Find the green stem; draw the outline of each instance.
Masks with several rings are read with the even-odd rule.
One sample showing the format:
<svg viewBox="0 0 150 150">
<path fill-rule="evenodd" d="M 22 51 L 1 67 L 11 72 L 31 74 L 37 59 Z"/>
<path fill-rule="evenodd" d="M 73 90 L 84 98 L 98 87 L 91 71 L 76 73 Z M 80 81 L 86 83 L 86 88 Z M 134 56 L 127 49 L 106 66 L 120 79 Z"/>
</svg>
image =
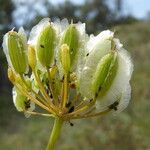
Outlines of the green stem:
<svg viewBox="0 0 150 150">
<path fill-rule="evenodd" d="M 57 117 L 56 119 L 55 117 L 55 120 L 51 135 L 47 146 L 46 150 L 54 150 L 54 147 L 59 136 L 61 129 L 61 128 L 63 124 L 63 120 Z"/>
</svg>

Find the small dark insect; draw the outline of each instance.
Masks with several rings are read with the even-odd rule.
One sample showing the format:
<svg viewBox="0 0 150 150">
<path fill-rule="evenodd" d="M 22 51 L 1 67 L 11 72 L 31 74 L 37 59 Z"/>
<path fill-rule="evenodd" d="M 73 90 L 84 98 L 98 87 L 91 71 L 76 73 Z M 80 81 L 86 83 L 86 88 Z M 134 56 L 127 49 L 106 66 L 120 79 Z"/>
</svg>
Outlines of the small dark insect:
<svg viewBox="0 0 150 150">
<path fill-rule="evenodd" d="M 25 110 L 26 109 L 30 108 L 30 100 L 24 102 L 25 106 Z"/>
<path fill-rule="evenodd" d="M 70 107 L 71 103 L 72 102 L 68 102 L 66 105 L 67 108 Z"/>
<path fill-rule="evenodd" d="M 71 83 L 70 86 L 70 88 L 75 89 L 76 87 L 77 86 L 73 83 Z"/>
<path fill-rule="evenodd" d="M 69 110 L 68 112 L 70 113 L 74 111 L 74 106 L 72 106 Z"/>
<path fill-rule="evenodd" d="M 69 121 L 70 126 L 74 126 L 74 124 Z"/>
<path fill-rule="evenodd" d="M 53 98 L 53 96 L 54 95 L 50 94 L 50 98 Z"/>
<path fill-rule="evenodd" d="M 41 44 L 40 47 L 43 48 L 44 48 L 44 45 Z"/>
<path fill-rule="evenodd" d="M 91 102 L 94 100 L 92 99 L 88 100 Z"/>
<path fill-rule="evenodd" d="M 88 53 L 85 55 L 88 56 L 90 54 Z"/>
<path fill-rule="evenodd" d="M 108 109 L 115 109 L 113 110 L 117 111 L 117 107 L 119 103 L 120 102 L 116 101 L 108 107 L 110 108 Z"/>
</svg>

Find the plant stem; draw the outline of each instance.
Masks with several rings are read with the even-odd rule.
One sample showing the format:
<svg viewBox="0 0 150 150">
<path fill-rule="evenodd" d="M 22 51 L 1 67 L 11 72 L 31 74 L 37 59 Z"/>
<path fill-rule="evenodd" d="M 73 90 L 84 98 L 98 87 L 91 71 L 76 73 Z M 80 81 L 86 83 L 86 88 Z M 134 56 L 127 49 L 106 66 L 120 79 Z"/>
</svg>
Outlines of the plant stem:
<svg viewBox="0 0 150 150">
<path fill-rule="evenodd" d="M 64 75 L 64 79 L 63 92 L 63 96 L 62 103 L 62 107 L 65 108 L 67 102 L 68 96 L 68 74 L 66 74 Z"/>
<path fill-rule="evenodd" d="M 58 101 L 56 91 L 56 90 L 53 83 L 52 84 L 52 80 L 55 80 L 55 78 L 53 79 L 51 79 L 50 74 L 49 68 L 47 68 L 48 77 L 49 81 L 49 85 L 50 93 L 52 94 L 54 103 L 55 105 Z M 55 81 L 53 81 L 53 82 L 54 82 Z"/>
<path fill-rule="evenodd" d="M 43 84 L 42 83 L 42 82 L 36 71 L 37 70 L 33 70 L 34 75 L 37 82 L 40 88 L 40 90 L 45 99 L 48 100 L 49 104 L 49 108 L 50 106 L 52 110 L 53 108 L 54 113 L 55 113 L 59 112 L 57 110 L 57 106 L 56 108 L 54 104 L 53 104 L 51 99 L 47 93 Z"/>
<path fill-rule="evenodd" d="M 61 128 L 63 124 L 63 120 L 60 118 L 56 117 L 55 120 L 51 135 L 47 146 L 46 150 L 54 150 L 54 147 L 59 136 L 61 129 Z"/>
</svg>

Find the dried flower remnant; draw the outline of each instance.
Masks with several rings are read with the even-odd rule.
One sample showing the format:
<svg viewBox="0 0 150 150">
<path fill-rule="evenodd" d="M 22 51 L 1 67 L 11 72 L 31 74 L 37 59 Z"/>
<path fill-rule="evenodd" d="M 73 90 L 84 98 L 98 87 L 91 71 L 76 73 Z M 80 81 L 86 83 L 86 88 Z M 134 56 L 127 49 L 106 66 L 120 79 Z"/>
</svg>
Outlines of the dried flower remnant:
<svg viewBox="0 0 150 150">
<path fill-rule="evenodd" d="M 38 115 L 55 118 L 54 128 L 53 129 L 47 146 L 47 150 L 53 150 L 62 126 L 65 121 L 69 122 L 72 127 L 73 125 L 70 121 L 74 119 L 78 119 L 87 118 L 105 115 L 109 113 L 117 113 L 122 111 L 129 103 L 131 91 L 130 84 L 130 80 L 133 69 L 133 65 L 129 54 L 123 47 L 119 40 L 114 37 L 114 33 L 108 30 L 102 32 L 96 36 L 87 36 L 85 29 L 85 24 L 79 23 L 68 23 L 67 18 L 61 21 L 51 22 L 49 18 L 46 18 L 42 20 L 31 30 L 29 39 L 27 42 L 23 27 L 17 32 L 12 30 L 5 34 L 3 41 L 3 49 L 8 62 L 8 77 L 14 86 L 13 91 L 13 101 L 16 108 L 19 112 L 24 112 L 26 117 L 33 115 Z M 36 111 L 36 105 L 48 112 L 46 113 Z M 28 65 L 31 68 L 29 72 Z"/>
</svg>

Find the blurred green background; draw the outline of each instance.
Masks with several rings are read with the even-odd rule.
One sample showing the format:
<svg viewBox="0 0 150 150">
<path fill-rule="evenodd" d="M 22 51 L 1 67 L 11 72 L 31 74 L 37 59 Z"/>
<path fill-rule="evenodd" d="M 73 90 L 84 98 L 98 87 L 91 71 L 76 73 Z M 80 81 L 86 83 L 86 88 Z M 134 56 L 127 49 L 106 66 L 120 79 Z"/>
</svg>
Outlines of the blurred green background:
<svg viewBox="0 0 150 150">
<path fill-rule="evenodd" d="M 23 0 L 0 0 L 0 43 L 1 45 L 3 36 L 6 32 L 14 27 L 24 26 L 25 30 L 29 32 L 32 26 L 36 24 L 40 19 L 46 16 L 51 17 L 53 21 L 58 18 L 64 18 L 73 19 L 75 23 L 79 20 L 86 23 L 88 33 L 98 33 L 102 30 L 108 28 L 116 31 L 116 35 L 122 42 L 125 48 L 131 52 L 134 64 L 134 71 L 132 79 L 132 98 L 128 108 L 117 116 L 110 115 L 105 117 L 73 121 L 74 125 L 72 128 L 67 122 L 62 130 L 62 133 L 56 147 L 57 150 L 101 150 L 99 149 L 108 150 L 150 150 L 150 12 L 145 12 L 145 16 L 141 16 L 135 15 L 137 12 L 132 13 L 128 11 L 128 7 L 132 10 L 133 5 L 129 5 L 122 0 L 81 0 L 63 1 L 33 0 L 28 1 Z M 7 63 L 1 47 L 0 48 L 0 150 L 44 150 L 48 140 L 53 121 L 47 118 L 37 117 L 34 116 L 27 119 L 23 114 L 17 112 L 12 102 L 11 91 L 12 86 L 7 79 Z M 146 0 L 132 0 L 134 1 L 139 12 L 149 5 Z M 144 3 L 146 5 L 140 5 L 140 2 Z"/>
</svg>

